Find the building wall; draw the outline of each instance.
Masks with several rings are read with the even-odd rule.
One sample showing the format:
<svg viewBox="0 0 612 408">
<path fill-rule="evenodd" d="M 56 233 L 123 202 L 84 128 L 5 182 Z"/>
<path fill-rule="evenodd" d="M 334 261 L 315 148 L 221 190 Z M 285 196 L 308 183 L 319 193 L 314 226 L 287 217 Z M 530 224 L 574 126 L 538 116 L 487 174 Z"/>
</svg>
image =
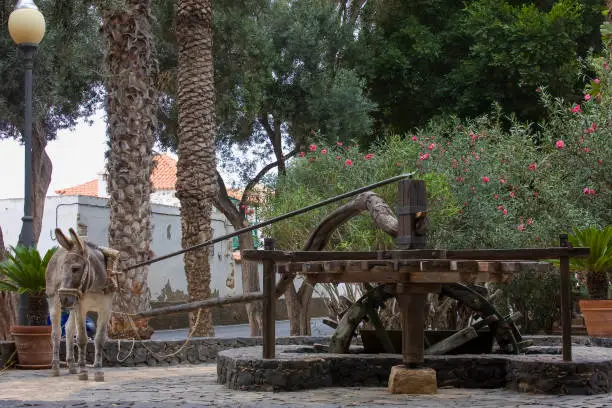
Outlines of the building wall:
<svg viewBox="0 0 612 408">
<path fill-rule="evenodd" d="M 57 196 L 53 197 L 47 197 L 44 209 L 42 226 L 38 244 L 39 249 L 43 252 L 57 245 L 54 235 L 54 228 L 58 227 L 66 230 L 70 227 L 76 228 L 76 223 L 78 211 L 78 198 L 74 196 Z M 23 204 L 23 199 L 0 199 L 0 223 L 4 236 L 5 245 L 10 246 L 16 246 L 22 226 Z"/>
<path fill-rule="evenodd" d="M 40 251 L 45 251 L 58 244 L 54 236 L 56 225 L 64 231 L 71 227 L 97 245 L 108 246 L 108 232 L 109 216 L 108 199 L 82 196 L 58 196 L 46 198 L 42 230 L 38 245 Z M 225 296 L 242 293 L 240 263 L 236 264 L 232 257 L 232 239 L 215 244 L 210 256 L 211 270 L 211 290 L 221 296 Z M 181 249 L 181 234 L 180 209 L 173 206 L 152 204 L 152 246 L 153 256 L 160 256 Z M 149 268 L 149 286 L 153 300 L 157 300 L 168 281 L 175 294 L 187 293 L 186 281 L 183 264 L 183 255 L 152 264 Z M 6 245 L 16 245 L 21 228 L 21 216 L 23 212 L 23 199 L 2 199 L 0 203 L 0 225 L 3 231 Z M 212 215 L 213 236 L 217 237 L 233 231 L 232 227 L 221 213 L 214 209 Z M 227 279 L 233 275 L 234 288 L 226 286 Z"/>
</svg>

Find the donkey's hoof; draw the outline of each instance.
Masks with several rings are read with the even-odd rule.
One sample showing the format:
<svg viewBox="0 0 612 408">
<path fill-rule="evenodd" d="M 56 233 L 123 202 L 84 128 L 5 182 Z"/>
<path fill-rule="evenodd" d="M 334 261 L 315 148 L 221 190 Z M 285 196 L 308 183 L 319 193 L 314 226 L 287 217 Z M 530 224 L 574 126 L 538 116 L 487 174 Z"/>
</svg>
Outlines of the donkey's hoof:
<svg viewBox="0 0 612 408">
<path fill-rule="evenodd" d="M 69 373 L 72 374 L 77 374 L 78 372 L 78 370 L 76 366 L 72 366 L 74 367 L 69 367 Z"/>
<path fill-rule="evenodd" d="M 60 372 L 59 367 L 56 367 L 51 369 L 51 375 L 52 377 L 56 377 L 60 376 Z"/>
<path fill-rule="evenodd" d="M 104 372 L 100 372 L 102 371 L 98 372 L 95 372 L 94 375 L 94 381 L 99 382 L 103 382 L 104 380 Z"/>
<path fill-rule="evenodd" d="M 88 372 L 84 371 L 86 372 L 80 372 L 78 376 L 78 379 L 83 381 L 87 381 L 88 379 Z"/>
</svg>

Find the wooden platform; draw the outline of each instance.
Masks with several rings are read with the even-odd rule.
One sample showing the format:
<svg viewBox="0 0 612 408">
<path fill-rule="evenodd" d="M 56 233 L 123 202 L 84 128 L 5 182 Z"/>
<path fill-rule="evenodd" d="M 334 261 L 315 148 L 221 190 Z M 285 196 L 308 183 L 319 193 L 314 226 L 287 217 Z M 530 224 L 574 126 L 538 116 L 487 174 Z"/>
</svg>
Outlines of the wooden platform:
<svg viewBox="0 0 612 408">
<path fill-rule="evenodd" d="M 279 274 L 301 274 L 307 276 L 312 283 L 345 282 L 349 283 L 368 282 L 390 283 L 397 282 L 421 284 L 433 283 L 435 284 L 460 282 L 469 284 L 486 282 L 505 283 L 511 281 L 514 275 L 521 272 L 534 271 L 546 271 L 550 269 L 551 264 L 547 262 L 519 261 L 443 260 L 435 259 L 427 260 L 341 260 L 306 262 L 292 262 L 284 264 L 277 264 Z"/>
</svg>

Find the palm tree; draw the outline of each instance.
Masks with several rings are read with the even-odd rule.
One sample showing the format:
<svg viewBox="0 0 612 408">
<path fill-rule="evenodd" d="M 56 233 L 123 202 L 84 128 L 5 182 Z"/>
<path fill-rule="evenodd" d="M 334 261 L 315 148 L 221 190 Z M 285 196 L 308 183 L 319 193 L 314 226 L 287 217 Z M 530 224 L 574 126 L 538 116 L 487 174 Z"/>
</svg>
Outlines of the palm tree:
<svg viewBox="0 0 612 408">
<path fill-rule="evenodd" d="M 107 167 L 110 214 L 109 245 L 120 251 L 120 268 L 147 260 L 150 252 L 151 232 L 150 176 L 152 167 L 152 152 L 156 122 L 157 101 L 154 83 L 156 68 L 153 52 L 153 44 L 151 24 L 150 0 L 127 0 L 123 2 L 101 2 L 102 34 L 105 42 L 106 94 L 107 129 L 109 140 Z M 150 309 L 150 293 L 147 282 L 147 267 L 130 270 L 121 277 L 120 284 L 122 291 L 115 299 L 114 309 L 130 313 Z M 108 333 L 113 337 L 133 337 L 134 333 L 129 322 L 120 315 L 114 313 Z M 136 322 L 140 338 L 149 338 L 151 333 L 146 321 Z"/>
<path fill-rule="evenodd" d="M 176 34 L 179 47 L 178 53 L 177 96 L 179 119 L 178 142 L 178 154 L 176 194 L 181 203 L 182 246 L 185 248 L 210 239 L 212 235 L 210 224 L 210 216 L 213 201 L 217 193 L 215 152 L 214 147 L 215 109 L 212 46 L 212 7 L 211 0 L 179 0 L 176 19 Z M 184 255 L 184 261 L 190 301 L 200 300 L 210 296 L 210 276 L 209 252 L 207 248 L 188 252 Z M 202 310 L 198 325 L 195 328 L 195 316 L 190 314 L 190 322 L 196 336 L 210 336 L 215 335 L 209 310 Z"/>
</svg>

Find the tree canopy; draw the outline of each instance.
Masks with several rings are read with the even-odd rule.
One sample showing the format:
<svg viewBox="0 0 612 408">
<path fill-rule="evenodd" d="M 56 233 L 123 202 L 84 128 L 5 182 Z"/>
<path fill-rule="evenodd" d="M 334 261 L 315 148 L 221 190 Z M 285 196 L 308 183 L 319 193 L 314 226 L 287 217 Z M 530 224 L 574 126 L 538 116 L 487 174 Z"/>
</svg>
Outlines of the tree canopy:
<svg viewBox="0 0 612 408">
<path fill-rule="evenodd" d="M 356 67 L 368 84 L 368 95 L 380 106 L 376 113 L 377 128 L 381 130 L 410 131 L 416 126 L 422 126 L 430 119 L 438 114 L 451 113 L 465 117 L 471 117 L 490 112 L 492 102 L 498 102 L 506 114 L 514 113 L 522 120 L 540 120 L 547 112 L 535 101 L 535 90 L 540 86 L 547 86 L 552 95 L 569 99 L 579 98 L 583 82 L 580 77 L 579 57 L 584 57 L 590 49 L 600 49 L 599 26 L 603 20 L 602 11 L 604 2 L 600 0 L 519 1 L 479 0 L 460 2 L 449 0 L 420 0 L 407 2 L 399 0 L 376 0 L 367 2 L 363 13 L 358 52 L 355 56 Z"/>
<path fill-rule="evenodd" d="M 101 73 L 99 69 L 102 58 L 101 40 L 98 34 L 99 20 L 95 9 L 85 2 L 76 2 L 69 0 L 40 0 L 36 3 L 45 17 L 47 27 L 45 36 L 39 46 L 35 57 L 33 77 L 33 114 L 34 124 L 39 123 L 47 139 L 53 139 L 59 129 L 74 126 L 78 118 L 92 114 L 101 100 Z M 23 123 L 24 76 L 22 67 L 23 56 L 6 31 L 0 38 L 0 77 L 4 80 L 0 81 L 0 138 L 19 137 Z M 14 1 L 0 0 L 0 10 L 2 21 L 6 21 L 14 6 Z"/>
</svg>

